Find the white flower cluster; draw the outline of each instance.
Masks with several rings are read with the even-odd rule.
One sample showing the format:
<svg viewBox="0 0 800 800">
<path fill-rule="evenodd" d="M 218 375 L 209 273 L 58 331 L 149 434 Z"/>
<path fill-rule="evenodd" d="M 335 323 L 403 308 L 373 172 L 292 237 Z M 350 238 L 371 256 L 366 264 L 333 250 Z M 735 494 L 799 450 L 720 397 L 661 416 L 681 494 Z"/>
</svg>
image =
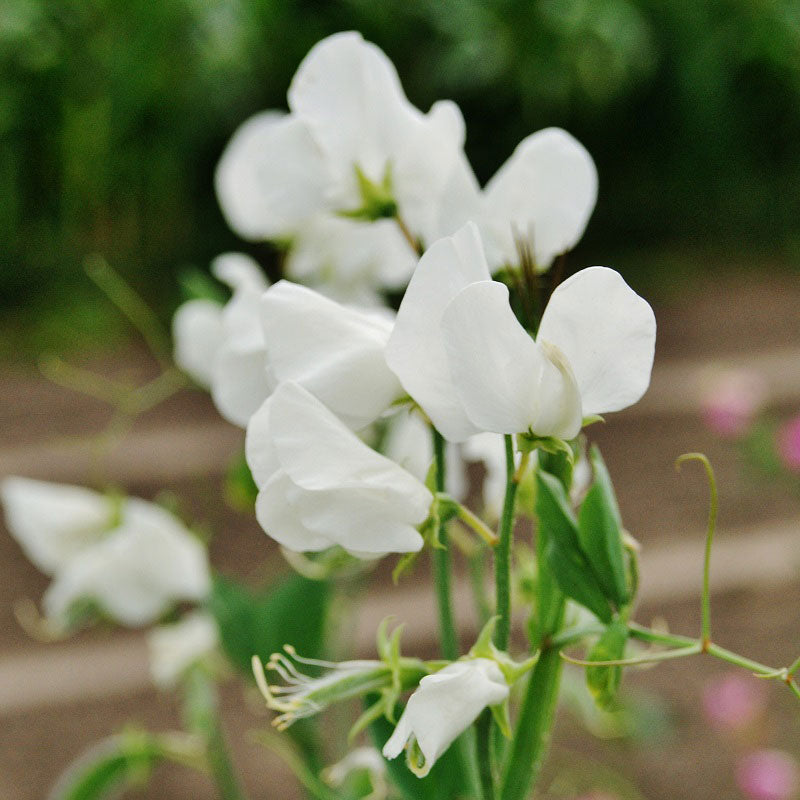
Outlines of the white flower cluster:
<svg viewBox="0 0 800 800">
<path fill-rule="evenodd" d="M 354 33 L 340 33 L 317 44 L 302 62 L 288 91 L 288 113 L 268 111 L 248 120 L 234 135 L 219 164 L 215 182 L 223 211 L 232 228 L 247 240 L 268 240 L 285 250 L 285 274 L 312 287 L 282 280 L 272 286 L 249 256 L 226 253 L 213 263 L 213 274 L 233 291 L 226 305 L 199 299 L 183 304 L 174 317 L 175 359 L 211 396 L 223 417 L 246 430 L 246 458 L 258 489 L 255 514 L 267 534 L 292 552 L 320 551 L 337 546 L 363 559 L 421 550 L 424 527 L 440 501 L 425 482 L 433 452 L 427 422 L 448 441 L 451 460 L 459 444 L 467 456 L 488 462 L 485 504 L 496 515 L 504 487 L 505 455 L 502 434 L 567 441 L 576 438 L 587 418 L 636 403 L 648 386 L 654 351 L 655 321 L 651 308 L 612 269 L 596 266 L 581 270 L 557 287 L 539 319 L 518 320 L 498 270 L 529 280 L 579 241 L 596 202 L 597 176 L 593 161 L 582 145 L 561 129 L 545 129 L 526 138 L 482 190 L 464 154 L 465 126 L 458 107 L 444 100 L 423 114 L 406 99 L 393 65 L 379 49 Z M 36 564 L 55 578 L 43 601 L 48 617 L 63 618 L 77 599 L 88 599 L 125 624 L 139 625 L 156 619 L 176 600 L 200 601 L 210 589 L 205 548 L 168 512 L 137 499 L 113 501 L 87 490 L 9 478 L 1 489 L 9 527 Z M 502 704 L 509 695 L 509 679 L 493 659 L 473 657 L 441 667 L 421 679 L 383 753 L 391 759 L 407 746 L 410 766 L 421 777 L 484 707 Z M 156 678 L 165 685 L 216 642 L 211 621 L 199 616 L 182 629 L 156 635 Z M 289 682 L 303 687 L 278 700 L 270 686 L 264 692 L 285 715 L 325 705 L 332 679 L 321 685 L 292 671 Z M 397 312 L 381 305 L 386 289 L 406 290 Z M 382 661 L 367 668 L 388 676 Z M 271 667 L 287 670 L 285 658 Z"/>
</svg>

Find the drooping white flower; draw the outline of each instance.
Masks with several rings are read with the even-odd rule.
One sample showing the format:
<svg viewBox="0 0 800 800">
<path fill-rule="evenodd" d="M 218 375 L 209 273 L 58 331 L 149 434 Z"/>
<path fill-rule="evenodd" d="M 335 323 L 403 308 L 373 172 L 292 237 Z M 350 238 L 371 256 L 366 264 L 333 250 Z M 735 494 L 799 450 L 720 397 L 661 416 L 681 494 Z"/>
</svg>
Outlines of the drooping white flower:
<svg viewBox="0 0 800 800">
<path fill-rule="evenodd" d="M 548 128 L 528 136 L 517 147 L 512 155 L 490 180 L 484 189 L 482 207 L 475 219 L 479 222 L 486 246 L 487 257 L 493 270 L 505 264 L 519 265 L 519 244 L 528 249 L 533 258 L 534 268 L 540 272 L 547 271 L 555 257 L 573 248 L 582 236 L 595 205 L 597 194 L 597 171 L 591 156 L 581 144 L 563 129 Z"/>
<path fill-rule="evenodd" d="M 439 235 L 445 217 L 443 202 L 454 203 L 471 175 L 463 157 L 464 124 L 455 104 L 439 102 L 425 115 L 407 101 L 394 67 L 382 51 L 353 31 L 330 36 L 313 47 L 300 65 L 288 91 L 289 114 L 266 112 L 247 121 L 236 133 L 222 157 L 216 176 L 217 195 L 231 227 L 245 238 L 301 242 L 307 231 L 314 232 L 327 218 L 363 208 L 365 182 L 386 195 L 386 217 L 395 206 L 415 236 L 430 240 Z M 411 247 L 401 256 L 399 230 L 393 225 L 360 235 L 358 226 L 350 226 L 356 243 L 353 251 L 344 246 L 333 248 L 314 270 L 328 270 L 333 278 L 359 264 L 374 263 L 373 284 L 399 285 L 409 277 L 416 260 Z"/>
<path fill-rule="evenodd" d="M 253 411 L 260 406 L 275 385 L 275 379 L 270 375 L 265 359 L 265 350 L 259 312 L 259 300 L 269 284 L 255 261 L 245 254 L 229 253 L 217 257 L 212 264 L 212 274 L 234 291 L 230 300 L 223 306 L 209 300 L 191 300 L 179 307 L 173 319 L 174 356 L 177 364 L 203 386 L 210 389 L 215 405 L 223 417 L 234 424 L 244 427 Z"/>
<path fill-rule="evenodd" d="M 9 529 L 35 563 L 55 578 L 43 597 L 45 616 L 57 626 L 65 624 L 74 605 L 84 600 L 95 604 L 107 614 L 124 625 L 139 626 L 158 618 L 175 602 L 203 600 L 211 588 L 206 549 L 176 517 L 157 505 L 135 498 L 113 498 L 82 488 L 13 477 L 4 480 L 0 489 Z"/>
<path fill-rule="evenodd" d="M 182 674 L 193 665 L 202 661 L 215 651 L 219 643 L 219 631 L 215 620 L 206 612 L 196 611 L 187 614 L 175 623 L 156 627 L 148 633 L 147 641 L 150 658 L 150 671 L 154 682 L 159 688 L 170 689 L 177 684 Z"/>
<path fill-rule="evenodd" d="M 250 419 L 246 439 L 246 457 L 259 491 L 256 506 L 256 518 L 269 535 L 291 551 L 319 551 L 337 544 L 359 557 L 374 557 L 391 552 L 408 552 L 420 550 L 423 540 L 417 529 L 428 517 L 433 497 L 422 483 L 389 459 L 372 450 L 356 436 L 323 404 L 298 384 L 285 381 Z"/>
<path fill-rule="evenodd" d="M 622 409 L 637 401 L 648 387 L 655 342 L 655 319 L 649 304 L 631 290 L 617 272 L 604 267 L 587 267 L 556 288 L 543 314 L 536 340 L 518 322 L 508 302 L 508 287 L 490 279 L 478 229 L 470 223 L 453 236 L 439 241 L 423 256 L 403 300 L 387 350 L 387 361 L 413 399 L 418 402 L 446 438 L 459 442 L 478 432 L 527 433 L 541 437 L 575 438 L 585 417 Z"/>
<path fill-rule="evenodd" d="M 452 663 L 436 673 L 422 678 L 417 689 L 410 697 L 392 735 L 383 747 L 383 755 L 388 759 L 394 759 L 406 747 L 408 767 L 419 777 L 425 777 L 438 759 L 459 735 L 472 724 L 484 708 L 502 703 L 509 696 L 509 687 L 497 663 L 487 658 L 475 658 Z"/>
</svg>

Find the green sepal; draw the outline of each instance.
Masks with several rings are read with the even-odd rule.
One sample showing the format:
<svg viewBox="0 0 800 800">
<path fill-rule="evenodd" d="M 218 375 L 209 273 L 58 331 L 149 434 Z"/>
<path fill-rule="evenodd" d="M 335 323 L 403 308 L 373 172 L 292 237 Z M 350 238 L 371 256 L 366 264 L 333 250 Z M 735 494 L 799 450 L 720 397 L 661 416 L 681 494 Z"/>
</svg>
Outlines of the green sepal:
<svg viewBox="0 0 800 800">
<path fill-rule="evenodd" d="M 387 163 L 383 177 L 380 182 L 374 182 L 368 178 L 358 164 L 354 166 L 355 173 L 362 204 L 359 208 L 339 212 L 341 216 L 352 219 L 371 221 L 396 217 L 398 210 L 397 204 L 394 197 L 391 164 Z"/>
<path fill-rule="evenodd" d="M 586 667 L 586 677 L 587 685 L 598 707 L 607 711 L 614 709 L 617 694 L 622 676 L 622 666 L 599 666 L 597 667 Z M 616 618 L 606 629 L 589 652 L 586 660 L 593 661 L 612 661 L 624 658 L 625 649 L 628 637 L 628 628 L 624 621 Z"/>
<path fill-rule="evenodd" d="M 582 428 L 587 427 L 596 423 L 605 423 L 604 417 L 598 414 L 592 414 L 594 415 L 589 415 L 583 418 L 582 423 Z"/>
<path fill-rule="evenodd" d="M 598 448 L 594 445 L 591 449 L 590 457 L 594 472 L 594 483 L 588 491 L 580 509 L 578 530 L 580 543 L 590 562 L 599 581 L 605 597 L 620 609 L 630 601 L 622 538 L 622 528 L 620 514 L 610 477 Z"/>
<path fill-rule="evenodd" d="M 253 512 L 258 493 L 258 489 L 245 458 L 243 450 L 229 463 L 224 480 L 224 497 L 229 506 L 237 511 L 249 513 Z"/>
<path fill-rule="evenodd" d="M 402 575 L 412 569 L 419 557 L 420 551 L 404 553 L 398 560 L 392 571 L 392 580 L 395 585 L 397 585 Z"/>
<path fill-rule="evenodd" d="M 230 297 L 231 292 L 226 290 L 206 272 L 201 270 L 194 266 L 188 266 L 179 272 L 178 277 L 179 287 L 184 300 L 209 300 L 222 306 Z"/>
<path fill-rule="evenodd" d="M 575 460 L 575 453 L 569 442 L 556 437 L 540 437 L 530 433 L 522 434 L 517 437 L 517 449 L 523 453 L 538 450 L 555 455 L 562 454 L 573 464 Z"/>
<path fill-rule="evenodd" d="M 549 566 L 562 592 L 587 608 L 605 623 L 611 623 L 612 611 L 590 562 L 580 544 L 578 528 L 565 491 L 560 481 L 548 473 L 540 471 L 537 476 L 537 490 L 536 509 L 539 522 L 538 535 L 543 538 L 543 550 Z"/>
<path fill-rule="evenodd" d="M 512 736 L 509 707 L 510 706 L 508 696 L 502 703 L 496 704 L 489 707 L 493 717 L 499 729 L 505 738 L 510 740 Z"/>
</svg>

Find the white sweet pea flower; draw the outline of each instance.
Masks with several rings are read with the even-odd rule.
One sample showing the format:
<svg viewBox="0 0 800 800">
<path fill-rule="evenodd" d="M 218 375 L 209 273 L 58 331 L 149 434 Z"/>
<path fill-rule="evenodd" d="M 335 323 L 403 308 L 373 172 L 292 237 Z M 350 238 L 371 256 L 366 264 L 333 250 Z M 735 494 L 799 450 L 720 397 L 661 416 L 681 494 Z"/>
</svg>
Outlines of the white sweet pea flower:
<svg viewBox="0 0 800 800">
<path fill-rule="evenodd" d="M 211 392 L 215 404 L 223 418 L 243 428 L 253 411 L 262 404 L 276 383 L 265 363 L 265 350 L 259 314 L 259 300 L 269 285 L 257 263 L 248 256 L 238 253 L 228 253 L 217 257 L 212 264 L 212 274 L 234 291 L 230 300 L 223 306 L 210 300 L 191 300 L 179 307 L 173 318 L 174 357 L 178 366 Z"/>
<path fill-rule="evenodd" d="M 388 759 L 394 759 L 406 747 L 408 767 L 420 778 L 425 777 L 438 759 L 459 735 L 472 724 L 484 708 L 502 703 L 509 696 L 509 687 L 498 664 L 486 657 L 454 662 L 434 674 L 422 678 L 416 691 L 411 695 L 392 735 L 383 747 L 383 755 Z"/>
<path fill-rule="evenodd" d="M 358 430 L 372 423 L 403 393 L 399 382 L 386 363 L 385 348 L 392 329 L 393 314 L 387 310 L 366 311 L 343 306 L 308 288 L 286 281 L 279 281 L 264 294 L 260 302 L 260 314 L 266 362 L 270 372 L 278 382 L 292 381 L 301 385 L 331 410 L 350 428 Z"/>
<path fill-rule="evenodd" d="M 308 231 L 312 237 L 328 223 L 319 220 L 362 210 L 366 219 L 401 215 L 414 236 L 430 240 L 441 232 L 444 201 L 452 203 L 469 179 L 462 152 L 465 125 L 456 106 L 446 101 L 435 104 L 425 115 L 407 101 L 394 67 L 382 51 L 353 31 L 332 35 L 314 46 L 300 65 L 288 91 L 289 114 L 266 112 L 247 121 L 236 133 L 222 157 L 216 176 L 218 198 L 231 227 L 244 237 L 300 243 Z M 372 284 L 400 285 L 408 278 L 417 259 L 409 243 L 401 256 L 399 228 L 383 225 L 377 232 L 361 233 L 358 226 L 350 226 L 358 256 L 344 244 L 325 249 L 325 259 L 314 268 L 336 278 L 341 269 L 345 274 L 356 265 L 373 264 L 377 272 L 369 277 Z M 308 258 L 301 258 L 291 268 L 308 271 Z"/>
<path fill-rule="evenodd" d="M 404 297 L 386 353 L 387 361 L 409 394 L 416 400 L 447 439 L 460 442 L 481 431 L 573 439 L 587 416 L 623 409 L 637 401 L 648 387 L 654 352 L 655 320 L 649 304 L 631 290 L 617 272 L 604 267 L 592 267 L 575 274 L 555 290 L 543 314 L 536 340 L 518 322 L 508 302 L 508 287 L 490 279 L 478 229 L 470 223 L 453 236 L 439 241 L 423 256 Z"/>
<path fill-rule="evenodd" d="M 174 516 L 159 506 L 136 498 L 113 498 L 82 488 L 12 477 L 4 480 L 0 489 L 9 529 L 35 563 L 55 578 L 43 597 L 45 616 L 57 627 L 65 627 L 71 610 L 80 601 L 90 601 L 120 623 L 131 626 L 147 624 L 160 616 L 175 602 L 202 600 L 210 591 L 210 577 L 206 550 L 193 534 Z"/>
<path fill-rule="evenodd" d="M 173 688 L 187 669 L 206 658 L 215 651 L 219 643 L 219 632 L 215 619 L 205 612 L 195 611 L 186 615 L 176 623 L 156 627 L 146 636 L 150 658 L 150 670 L 154 683 L 159 687 L 165 689 Z"/>
<path fill-rule="evenodd" d="M 519 144 L 512 155 L 487 184 L 483 193 L 483 206 L 477 216 L 486 244 L 487 257 L 493 269 L 509 264 L 519 264 L 518 243 L 530 250 L 536 271 L 543 272 L 549 268 L 555 257 L 573 248 L 581 238 L 596 203 L 598 178 L 595 164 L 586 149 L 567 132 L 558 128 L 549 128 L 530 135 Z"/>
<path fill-rule="evenodd" d="M 417 529 L 428 517 L 433 497 L 422 483 L 392 461 L 369 448 L 318 400 L 298 384 L 287 382 L 282 384 L 249 421 L 245 445 L 247 461 L 259 490 L 256 506 L 256 518 L 267 533 L 286 548 L 295 551 L 319 551 L 337 544 L 359 557 L 371 558 L 391 552 L 419 551 L 424 541 Z"/>
</svg>

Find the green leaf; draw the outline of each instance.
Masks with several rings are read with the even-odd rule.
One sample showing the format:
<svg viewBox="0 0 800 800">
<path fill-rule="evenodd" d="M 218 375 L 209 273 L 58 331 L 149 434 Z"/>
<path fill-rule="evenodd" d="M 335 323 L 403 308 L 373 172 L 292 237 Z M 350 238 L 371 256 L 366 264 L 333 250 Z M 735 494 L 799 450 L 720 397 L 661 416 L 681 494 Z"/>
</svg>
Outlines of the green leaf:
<svg viewBox="0 0 800 800">
<path fill-rule="evenodd" d="M 543 470 L 559 479 L 567 492 L 568 492 L 571 486 L 574 469 L 574 458 L 568 457 L 566 453 L 562 451 L 554 453 L 548 452 L 544 450 L 540 450 L 538 454 L 539 466 Z"/>
<path fill-rule="evenodd" d="M 580 545 L 578 529 L 564 489 L 560 481 L 552 475 L 540 471 L 537 476 L 537 492 L 536 509 L 539 522 L 539 536 L 543 537 L 543 547 L 547 562 L 560 588 L 565 594 L 586 607 L 604 622 L 609 623 L 612 617 L 611 609 L 599 582 L 586 555 Z"/>
<path fill-rule="evenodd" d="M 604 710 L 613 710 L 622 675 L 622 667 L 617 666 L 586 667 L 586 678 L 588 687 L 598 706 Z M 596 661 L 611 661 L 623 659 L 628 636 L 628 629 L 626 624 L 618 619 L 611 623 L 595 644 L 588 655 L 587 660 Z"/>
<path fill-rule="evenodd" d="M 418 778 L 409 770 L 402 754 L 395 759 L 386 761 L 388 776 L 392 783 L 406 800 L 448 800 L 465 796 L 467 790 L 466 776 L 461 773 L 458 767 L 460 760 L 457 756 L 457 749 L 460 745 L 458 738 L 439 759 L 425 778 Z M 376 748 L 381 750 L 393 732 L 395 726 L 384 717 L 380 717 L 369 726 L 370 735 Z M 367 709 L 381 698 L 377 695 L 370 695 L 364 699 Z M 403 709 L 399 707 L 395 711 L 395 718 L 399 719 Z"/>
<path fill-rule="evenodd" d="M 605 596 L 620 609 L 629 602 L 629 590 L 626 574 L 620 514 L 610 477 L 597 447 L 592 446 L 591 457 L 595 479 L 582 504 L 579 517 L 579 541 L 597 576 Z"/>
<path fill-rule="evenodd" d="M 292 644 L 300 654 L 311 657 L 321 657 L 327 605 L 330 593 L 328 582 L 310 580 L 297 574 L 290 574 L 266 591 L 255 593 L 232 579 L 221 576 L 215 576 L 210 603 L 210 609 L 218 623 L 223 647 L 230 660 L 246 675 L 251 676 L 251 659 L 254 654 L 266 661 L 272 653 L 281 650 L 285 644 Z"/>
<path fill-rule="evenodd" d="M 157 739 L 144 732 L 128 732 L 110 737 L 98 743 L 78 759 L 59 779 L 49 796 L 53 800 L 97 800 L 108 797 L 125 787 L 145 785 L 154 766 L 166 757 Z"/>
</svg>

